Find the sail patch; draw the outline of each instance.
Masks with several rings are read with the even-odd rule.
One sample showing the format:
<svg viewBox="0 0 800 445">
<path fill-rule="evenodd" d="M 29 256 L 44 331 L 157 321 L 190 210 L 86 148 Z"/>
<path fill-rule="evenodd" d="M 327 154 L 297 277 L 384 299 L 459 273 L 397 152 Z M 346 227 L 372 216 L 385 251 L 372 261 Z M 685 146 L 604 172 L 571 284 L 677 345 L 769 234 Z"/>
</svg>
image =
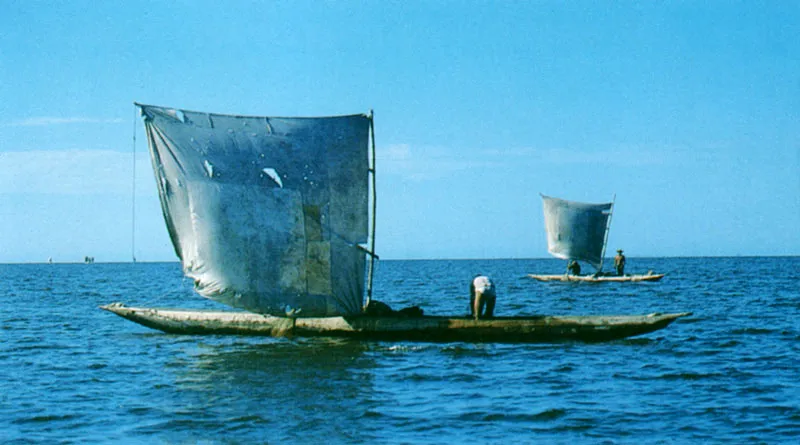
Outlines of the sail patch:
<svg viewBox="0 0 800 445">
<path fill-rule="evenodd" d="M 270 178 L 281 188 L 283 188 L 283 183 L 278 173 L 277 172 L 274 168 L 265 168 L 261 170 L 265 174 Z"/>
</svg>

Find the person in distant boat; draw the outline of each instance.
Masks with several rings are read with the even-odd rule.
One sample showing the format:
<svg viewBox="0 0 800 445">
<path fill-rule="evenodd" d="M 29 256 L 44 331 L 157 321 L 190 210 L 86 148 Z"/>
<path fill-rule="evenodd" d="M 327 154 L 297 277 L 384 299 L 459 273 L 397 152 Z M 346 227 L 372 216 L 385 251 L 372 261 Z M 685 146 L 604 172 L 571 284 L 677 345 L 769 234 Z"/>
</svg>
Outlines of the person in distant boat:
<svg viewBox="0 0 800 445">
<path fill-rule="evenodd" d="M 575 260 L 570 260 L 567 267 L 568 273 L 574 275 L 580 275 L 581 271 L 581 268 L 579 263 Z"/>
<path fill-rule="evenodd" d="M 479 274 L 474 277 L 470 284 L 470 316 L 476 319 L 492 317 L 496 302 L 496 295 L 495 286 L 489 277 Z"/>
<path fill-rule="evenodd" d="M 622 277 L 624 274 L 624 270 L 626 259 L 623 253 L 623 249 L 618 249 L 616 257 L 615 255 L 614 263 L 617 275 Z"/>
</svg>

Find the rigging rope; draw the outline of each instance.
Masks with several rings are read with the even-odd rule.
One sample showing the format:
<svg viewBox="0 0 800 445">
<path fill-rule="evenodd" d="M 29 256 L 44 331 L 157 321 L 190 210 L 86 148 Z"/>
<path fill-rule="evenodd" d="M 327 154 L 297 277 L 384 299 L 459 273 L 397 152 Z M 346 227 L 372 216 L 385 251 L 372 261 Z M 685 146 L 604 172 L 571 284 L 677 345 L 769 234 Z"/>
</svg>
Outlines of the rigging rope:
<svg viewBox="0 0 800 445">
<path fill-rule="evenodd" d="M 136 263 L 135 250 L 135 232 L 136 210 L 136 201 L 135 197 L 136 195 L 136 130 L 137 110 L 138 108 L 134 103 L 133 135 L 132 160 L 132 209 L 131 232 L 131 248 L 132 262 Z"/>
</svg>

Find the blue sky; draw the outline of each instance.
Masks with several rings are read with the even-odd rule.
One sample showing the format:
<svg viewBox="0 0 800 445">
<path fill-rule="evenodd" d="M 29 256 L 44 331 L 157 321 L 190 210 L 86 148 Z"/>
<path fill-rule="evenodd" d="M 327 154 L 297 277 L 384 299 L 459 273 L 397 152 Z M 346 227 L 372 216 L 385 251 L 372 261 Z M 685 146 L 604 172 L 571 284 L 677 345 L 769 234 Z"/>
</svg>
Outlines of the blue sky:
<svg viewBox="0 0 800 445">
<path fill-rule="evenodd" d="M 175 260 L 160 211 L 140 120 L 135 116 L 134 102 L 221 113 L 307 116 L 375 112 L 379 192 L 377 251 L 382 258 L 547 258 L 540 193 L 577 201 L 604 202 L 617 195 L 608 249 L 623 248 L 632 256 L 800 255 L 800 6 L 795 2 L 735 2 L 365 1 L 221 2 L 217 1 L 47 2 L 5 1 L 0 27 L 0 262 L 77 261 L 90 254 L 100 261 L 129 261 L 133 250 L 140 261 Z M 133 216 L 134 161 L 136 167 L 135 222 Z"/>
</svg>

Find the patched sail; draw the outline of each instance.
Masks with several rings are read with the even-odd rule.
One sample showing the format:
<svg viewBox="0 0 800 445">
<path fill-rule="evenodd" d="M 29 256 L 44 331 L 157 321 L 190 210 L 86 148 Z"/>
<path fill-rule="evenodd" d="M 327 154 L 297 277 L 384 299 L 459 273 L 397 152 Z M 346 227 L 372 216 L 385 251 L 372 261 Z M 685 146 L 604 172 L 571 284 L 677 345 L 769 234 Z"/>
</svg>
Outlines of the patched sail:
<svg viewBox="0 0 800 445">
<path fill-rule="evenodd" d="M 594 204 L 568 201 L 543 195 L 545 227 L 547 234 L 548 252 L 556 258 L 581 260 L 589 263 L 599 270 L 602 266 L 606 236 L 612 209 L 614 203 Z"/>
<path fill-rule="evenodd" d="M 217 301 L 253 312 L 276 315 L 329 316 L 360 313 L 363 303 L 366 261 L 364 249 L 358 245 L 368 240 L 369 162 L 368 148 L 371 117 L 364 115 L 312 118 L 251 117 L 193 112 L 138 104 L 142 112 L 164 217 L 174 247 L 187 277 L 192 278 L 199 294 Z"/>
</svg>

